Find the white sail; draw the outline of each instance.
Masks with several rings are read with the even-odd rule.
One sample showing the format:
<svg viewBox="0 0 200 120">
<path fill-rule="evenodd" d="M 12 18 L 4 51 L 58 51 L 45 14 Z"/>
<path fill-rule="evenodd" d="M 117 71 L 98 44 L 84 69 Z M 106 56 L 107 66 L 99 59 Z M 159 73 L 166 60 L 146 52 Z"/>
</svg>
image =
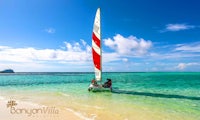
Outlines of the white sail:
<svg viewBox="0 0 200 120">
<path fill-rule="evenodd" d="M 96 14 L 93 28 L 92 39 L 92 49 L 93 61 L 94 65 L 95 77 L 97 81 L 101 81 L 102 69 L 102 57 L 101 59 L 102 55 L 101 42 L 101 32 L 100 21 L 101 23 L 100 18 L 100 8 L 98 8 Z"/>
</svg>

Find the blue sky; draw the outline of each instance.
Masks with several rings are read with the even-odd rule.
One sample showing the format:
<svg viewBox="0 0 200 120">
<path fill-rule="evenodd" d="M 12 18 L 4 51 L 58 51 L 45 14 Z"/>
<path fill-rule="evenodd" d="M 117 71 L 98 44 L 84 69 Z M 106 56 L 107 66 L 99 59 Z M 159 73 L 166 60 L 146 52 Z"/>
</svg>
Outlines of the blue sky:
<svg viewBox="0 0 200 120">
<path fill-rule="evenodd" d="M 196 0 L 122 0 L 39 0 L 0 0 L 0 69 L 12 68 L 18 72 L 32 71 L 37 72 L 44 71 L 48 72 L 52 71 L 75 72 L 92 72 L 94 68 L 91 57 L 91 38 L 94 19 L 97 8 L 101 7 L 103 57 L 103 71 L 107 71 L 116 72 L 120 71 L 124 72 L 153 71 L 200 71 L 200 10 L 199 6 L 200 2 Z"/>
</svg>

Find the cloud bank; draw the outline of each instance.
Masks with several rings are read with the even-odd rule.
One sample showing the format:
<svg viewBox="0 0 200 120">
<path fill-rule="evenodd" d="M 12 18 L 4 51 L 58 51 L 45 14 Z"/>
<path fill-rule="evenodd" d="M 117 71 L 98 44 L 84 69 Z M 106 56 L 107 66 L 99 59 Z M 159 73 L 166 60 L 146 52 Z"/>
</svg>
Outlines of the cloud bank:
<svg viewBox="0 0 200 120">
<path fill-rule="evenodd" d="M 103 54 L 103 71 L 166 71 L 198 71 L 200 67 L 200 61 L 199 63 L 200 55 L 200 44 L 199 42 L 187 44 L 167 45 L 168 46 L 158 45 L 153 47 L 153 43 L 149 40 L 146 40 L 142 38 L 138 38 L 134 36 L 125 37 L 119 34 L 118 34 L 110 38 L 104 39 L 103 51 L 102 56 Z M 84 40 L 81 40 L 77 42 L 70 42 L 66 41 L 62 47 L 58 49 L 47 49 L 49 48 L 41 49 L 31 47 L 17 48 L 7 46 L 0 46 L 0 68 L 3 69 L 10 67 L 17 71 L 67 71 L 93 71 L 93 66 L 91 50 L 91 46 Z"/>
<path fill-rule="evenodd" d="M 179 63 L 176 67 L 177 69 L 182 70 L 186 69 L 187 67 L 196 66 L 200 66 L 200 64 L 198 63 Z"/>
<path fill-rule="evenodd" d="M 38 49 L 30 47 L 24 48 L 14 48 L 7 46 L 0 46 L 0 61 L 4 61 L 21 62 L 25 62 L 44 61 L 86 61 L 91 60 L 91 55 L 90 51 L 91 49 L 89 45 L 85 44 L 85 41 L 82 40 L 79 44 L 79 42 L 72 44 L 65 42 L 65 43 L 67 50 L 55 49 Z"/>
</svg>

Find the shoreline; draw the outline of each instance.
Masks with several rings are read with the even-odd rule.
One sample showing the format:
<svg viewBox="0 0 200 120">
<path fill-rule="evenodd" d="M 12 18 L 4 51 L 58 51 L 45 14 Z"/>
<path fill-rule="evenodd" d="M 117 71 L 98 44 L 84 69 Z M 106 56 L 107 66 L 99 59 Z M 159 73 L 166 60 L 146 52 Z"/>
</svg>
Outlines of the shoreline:
<svg viewBox="0 0 200 120">
<path fill-rule="evenodd" d="M 139 105 L 135 106 L 131 106 L 135 108 L 130 108 L 127 112 L 129 113 L 125 115 L 127 116 L 122 116 L 125 109 L 128 109 L 123 105 L 118 104 L 120 109 L 122 110 L 118 109 L 123 113 L 116 113 L 115 109 L 112 112 L 112 108 L 105 108 L 105 105 L 102 109 L 101 106 L 92 106 L 92 103 L 90 107 L 88 105 L 81 102 L 80 103 L 78 102 L 72 103 L 65 101 L 69 105 L 65 106 L 62 106 L 63 100 L 62 102 L 58 104 L 59 101 L 54 101 L 52 97 L 48 96 L 46 96 L 46 100 L 51 100 L 46 103 L 42 100 L 39 99 L 43 96 L 39 95 L 38 99 L 39 101 L 30 100 L 25 100 L 18 98 L 13 99 L 13 98 L 10 99 L 9 96 L 5 95 L 4 96 L 0 96 L 0 116 L 5 120 L 58 120 L 99 120 L 103 119 L 116 120 L 129 120 L 133 119 L 144 120 L 158 120 L 162 119 L 166 120 L 170 119 L 179 120 L 193 120 L 193 116 L 186 116 L 182 114 L 178 113 L 174 113 L 174 111 L 159 111 L 154 108 L 150 109 L 144 106 Z M 54 110 L 55 109 L 51 110 L 52 114 L 44 114 L 38 113 L 31 116 L 28 116 L 23 110 L 23 113 L 17 114 L 11 114 L 10 110 L 11 109 L 7 108 L 8 101 L 15 100 L 17 104 L 18 104 L 16 108 L 24 109 L 28 109 L 29 111 L 32 109 L 41 109 L 44 107 L 53 107 L 50 105 L 55 105 L 57 106 L 52 106 L 57 110 L 59 110 L 59 114 L 55 114 Z M 68 97 L 70 96 L 66 95 L 64 96 Z"/>
</svg>

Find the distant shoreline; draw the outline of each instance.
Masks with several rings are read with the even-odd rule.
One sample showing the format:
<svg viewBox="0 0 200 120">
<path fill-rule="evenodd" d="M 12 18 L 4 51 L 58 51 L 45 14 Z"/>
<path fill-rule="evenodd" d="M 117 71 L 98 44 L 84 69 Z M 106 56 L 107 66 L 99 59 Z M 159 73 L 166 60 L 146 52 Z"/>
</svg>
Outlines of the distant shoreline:
<svg viewBox="0 0 200 120">
<path fill-rule="evenodd" d="M 176 71 L 172 72 L 168 71 L 164 72 L 166 71 L 158 71 L 154 72 L 101 72 L 104 73 L 199 73 L 200 71 Z M 66 72 L 62 71 L 64 72 L 13 72 L 16 73 L 95 73 L 93 72 Z"/>
<path fill-rule="evenodd" d="M 0 73 L 15 73 L 14 70 L 10 69 L 7 69 L 0 71 Z"/>
</svg>

